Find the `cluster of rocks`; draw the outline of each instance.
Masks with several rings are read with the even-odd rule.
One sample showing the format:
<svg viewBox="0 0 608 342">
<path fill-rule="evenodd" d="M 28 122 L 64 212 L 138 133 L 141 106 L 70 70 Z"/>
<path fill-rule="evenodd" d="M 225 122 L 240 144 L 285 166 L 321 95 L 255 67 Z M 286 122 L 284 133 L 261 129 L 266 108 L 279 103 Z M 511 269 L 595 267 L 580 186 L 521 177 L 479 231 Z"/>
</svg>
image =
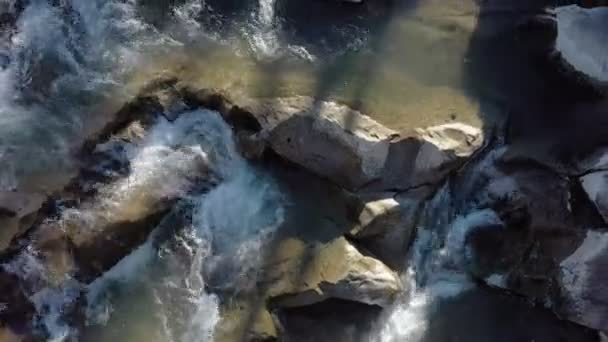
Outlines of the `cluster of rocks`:
<svg viewBox="0 0 608 342">
<path fill-rule="evenodd" d="M 160 115 L 174 121 L 183 110 L 203 107 L 218 111 L 233 128 L 241 154 L 256 163 L 269 164 L 280 172 L 306 174 L 284 179 L 293 192 L 320 202 L 315 210 L 303 214 L 320 216 L 320 221 L 303 221 L 299 214 L 289 215 L 265 256 L 253 289 L 240 293 L 235 300 L 226 301 L 217 331 L 218 340 L 272 340 L 289 333 L 283 315 L 290 310 L 335 301 L 358 302 L 369 308 L 389 307 L 406 287 L 400 276 L 406 263 L 409 248 L 418 230 L 433 229 L 430 219 L 439 188 L 451 189 L 443 211 L 447 213 L 447 225 L 483 210 L 495 213 L 486 220 L 471 220 L 463 240 L 464 273 L 488 285 L 521 294 L 533 302 L 548 307 L 566 319 L 597 330 L 607 331 L 608 306 L 602 270 L 608 263 L 606 220 L 608 216 L 608 161 L 603 150 L 581 157 L 577 165 L 555 169 L 521 154 L 500 139 L 488 139 L 484 145 L 481 130 L 455 122 L 416 131 L 417 136 L 403 137 L 359 112 L 339 104 L 302 97 L 266 99 L 231 99 L 220 91 L 194 89 L 173 79 L 161 79 L 148 86 L 136 100 L 124 107 L 115 120 L 83 148 L 81 172 L 71 183 L 49 196 L 16 192 L 0 193 L 0 215 L 4 261 L 33 245 L 57 285 L 68 275 L 89 283 L 142 243 L 184 193 L 203 192 L 221 180 L 208 169 L 207 161 L 180 145 L 165 153 L 168 162 L 159 164 L 158 175 L 176 177 L 185 192 L 146 192 L 144 183 L 132 184 L 125 193 L 115 194 L 117 184 L 128 180 L 132 167 L 124 151 L 137 147 L 144 140 L 151 123 Z M 0 274 L 9 280 L 0 298 L 10 308 L 0 311 L 4 322 L 29 321 L 35 310 L 27 304 L 27 288 L 10 274 Z M 87 213 L 86 221 L 69 214 L 71 208 Z M 187 157 L 188 164 L 171 162 L 175 158 Z M 17 302 L 21 310 L 10 309 Z"/>
</svg>

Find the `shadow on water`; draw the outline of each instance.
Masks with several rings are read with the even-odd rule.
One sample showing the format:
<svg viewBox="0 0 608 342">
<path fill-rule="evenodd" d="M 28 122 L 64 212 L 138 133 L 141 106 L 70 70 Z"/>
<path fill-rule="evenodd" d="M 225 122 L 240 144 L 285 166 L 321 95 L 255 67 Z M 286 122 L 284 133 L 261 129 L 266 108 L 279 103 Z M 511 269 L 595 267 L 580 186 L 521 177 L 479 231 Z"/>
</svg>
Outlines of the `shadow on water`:
<svg viewBox="0 0 608 342">
<path fill-rule="evenodd" d="M 468 94 L 480 103 L 482 121 L 487 132 L 498 125 L 507 128 L 507 141 L 518 147 L 517 151 L 549 163 L 565 164 L 600 144 L 608 143 L 608 139 L 604 133 L 608 127 L 607 104 L 598 90 L 566 66 L 554 48 L 557 35 L 557 22 L 551 10 L 556 6 L 567 5 L 577 1 L 527 0 L 523 1 L 490 0 L 481 2 L 478 22 L 469 44 L 463 77 Z"/>
<path fill-rule="evenodd" d="M 315 79 L 316 84 L 312 94 L 315 100 L 317 112 L 321 102 L 327 100 L 346 86 L 349 90 L 344 99 L 354 110 L 364 110 L 364 99 L 379 71 L 378 65 L 383 61 L 385 48 L 391 44 L 389 30 L 394 20 L 403 16 L 416 8 L 418 0 L 378 0 L 374 1 L 365 1 L 359 4 L 350 4 L 343 2 L 314 1 L 310 2 L 279 1 L 279 15 L 285 18 L 285 23 L 288 40 L 311 48 L 313 53 L 327 56 L 325 61 L 318 69 Z M 357 126 L 354 113 L 346 118 L 345 127 L 350 130 Z M 331 57 L 331 53 L 337 51 L 347 51 L 344 55 Z"/>
</svg>

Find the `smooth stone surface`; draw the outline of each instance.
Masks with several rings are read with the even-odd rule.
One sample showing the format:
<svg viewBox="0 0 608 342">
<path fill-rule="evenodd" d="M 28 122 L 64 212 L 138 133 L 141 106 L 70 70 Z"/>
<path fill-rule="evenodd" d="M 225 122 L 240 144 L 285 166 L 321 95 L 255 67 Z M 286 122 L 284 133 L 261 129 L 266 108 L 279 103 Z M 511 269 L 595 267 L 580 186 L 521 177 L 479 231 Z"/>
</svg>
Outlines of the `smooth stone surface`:
<svg viewBox="0 0 608 342">
<path fill-rule="evenodd" d="M 401 290 L 401 283 L 398 275 L 381 262 L 377 260 L 362 254 L 342 236 L 325 244 L 307 245 L 300 240 L 292 239 L 281 241 L 271 261 L 265 265 L 266 279 L 268 286 L 266 295 L 276 307 L 295 307 L 308 305 L 332 298 L 349 300 L 371 305 L 385 306 L 391 303 Z"/>
</svg>

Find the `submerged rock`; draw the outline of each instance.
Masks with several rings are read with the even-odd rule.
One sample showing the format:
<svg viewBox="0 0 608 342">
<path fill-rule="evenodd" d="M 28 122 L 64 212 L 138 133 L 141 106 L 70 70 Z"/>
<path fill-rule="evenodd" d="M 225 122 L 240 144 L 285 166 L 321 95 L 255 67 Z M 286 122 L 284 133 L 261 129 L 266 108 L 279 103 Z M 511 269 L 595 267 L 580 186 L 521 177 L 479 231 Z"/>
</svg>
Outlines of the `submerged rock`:
<svg viewBox="0 0 608 342">
<path fill-rule="evenodd" d="M 287 239 L 281 242 L 269 263 L 264 266 L 265 276 L 264 282 L 268 285 L 266 292 L 273 306 L 281 307 L 295 307 L 309 305 L 330 298 L 344 299 L 372 305 L 386 306 L 394 300 L 397 294 L 401 292 L 401 284 L 398 275 L 381 262 L 375 259 L 362 254 L 344 238 L 338 238 L 330 242 L 307 245 L 302 241 L 295 239 Z"/>
</svg>

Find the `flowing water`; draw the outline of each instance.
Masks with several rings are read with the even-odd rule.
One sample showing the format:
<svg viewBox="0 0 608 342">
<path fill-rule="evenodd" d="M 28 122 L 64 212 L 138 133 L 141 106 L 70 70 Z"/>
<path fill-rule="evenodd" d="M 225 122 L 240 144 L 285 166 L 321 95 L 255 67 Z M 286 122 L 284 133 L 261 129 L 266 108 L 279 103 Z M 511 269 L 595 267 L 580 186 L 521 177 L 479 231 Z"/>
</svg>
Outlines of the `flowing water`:
<svg viewBox="0 0 608 342">
<path fill-rule="evenodd" d="M 85 138 L 108 121 L 117 108 L 136 93 L 141 85 L 159 74 L 172 74 L 200 87 L 218 88 L 246 96 L 273 96 L 308 95 L 341 101 L 364 111 L 390 127 L 402 131 L 456 119 L 479 124 L 477 100 L 468 96 L 463 76 L 468 45 L 477 23 L 477 6 L 464 0 L 447 5 L 431 1 L 423 5 L 390 7 L 314 2 L 304 5 L 286 5 L 286 1 L 262 0 L 255 2 L 190 0 L 147 2 L 136 0 L 0 0 L 0 165 L 0 191 L 20 190 L 50 192 L 73 175 L 78 165 L 72 156 Z M 204 276 L 222 268 L 228 289 L 245 292 L 260 265 L 261 251 L 283 220 L 285 201 L 271 175 L 249 164 L 237 154 L 231 131 L 216 112 L 200 110 L 183 114 L 174 122 L 158 119 L 141 145 L 128 152 L 134 168 L 128 178 L 113 184 L 99 195 L 105 208 L 121 207 L 123 189 L 134 187 L 151 196 L 180 196 L 174 215 L 188 222 L 182 230 L 173 232 L 171 222 L 161 222 L 145 243 L 89 285 L 70 277 L 54 280 L 34 248 L 26 248 L 18 257 L 1 267 L 29 284 L 27 291 L 37 312 L 35 326 L 52 341 L 211 341 L 219 316 L 219 299 L 211 292 Z M 439 299 L 455 297 L 474 286 L 460 271 L 465 222 L 488 214 L 476 212 L 452 222 L 450 205 L 440 192 L 431 204 L 429 225 L 419 236 L 413 249 L 412 264 L 403 277 L 410 289 L 383 320 L 370 339 L 380 341 L 421 341 L 428 329 L 427 320 Z M 190 172 L 194 161 L 205 160 L 221 182 L 207 194 L 185 194 L 186 185 L 171 177 L 177 172 Z M 66 314 L 85 294 L 87 307 L 86 322 L 72 322 Z M 604 62 L 575 60 L 573 66 L 605 75 Z M 67 210 L 65 215 L 87 217 L 86 210 Z M 191 215 L 183 215 L 179 208 L 189 208 Z M 573 43 L 562 39 L 561 46 Z"/>
</svg>

